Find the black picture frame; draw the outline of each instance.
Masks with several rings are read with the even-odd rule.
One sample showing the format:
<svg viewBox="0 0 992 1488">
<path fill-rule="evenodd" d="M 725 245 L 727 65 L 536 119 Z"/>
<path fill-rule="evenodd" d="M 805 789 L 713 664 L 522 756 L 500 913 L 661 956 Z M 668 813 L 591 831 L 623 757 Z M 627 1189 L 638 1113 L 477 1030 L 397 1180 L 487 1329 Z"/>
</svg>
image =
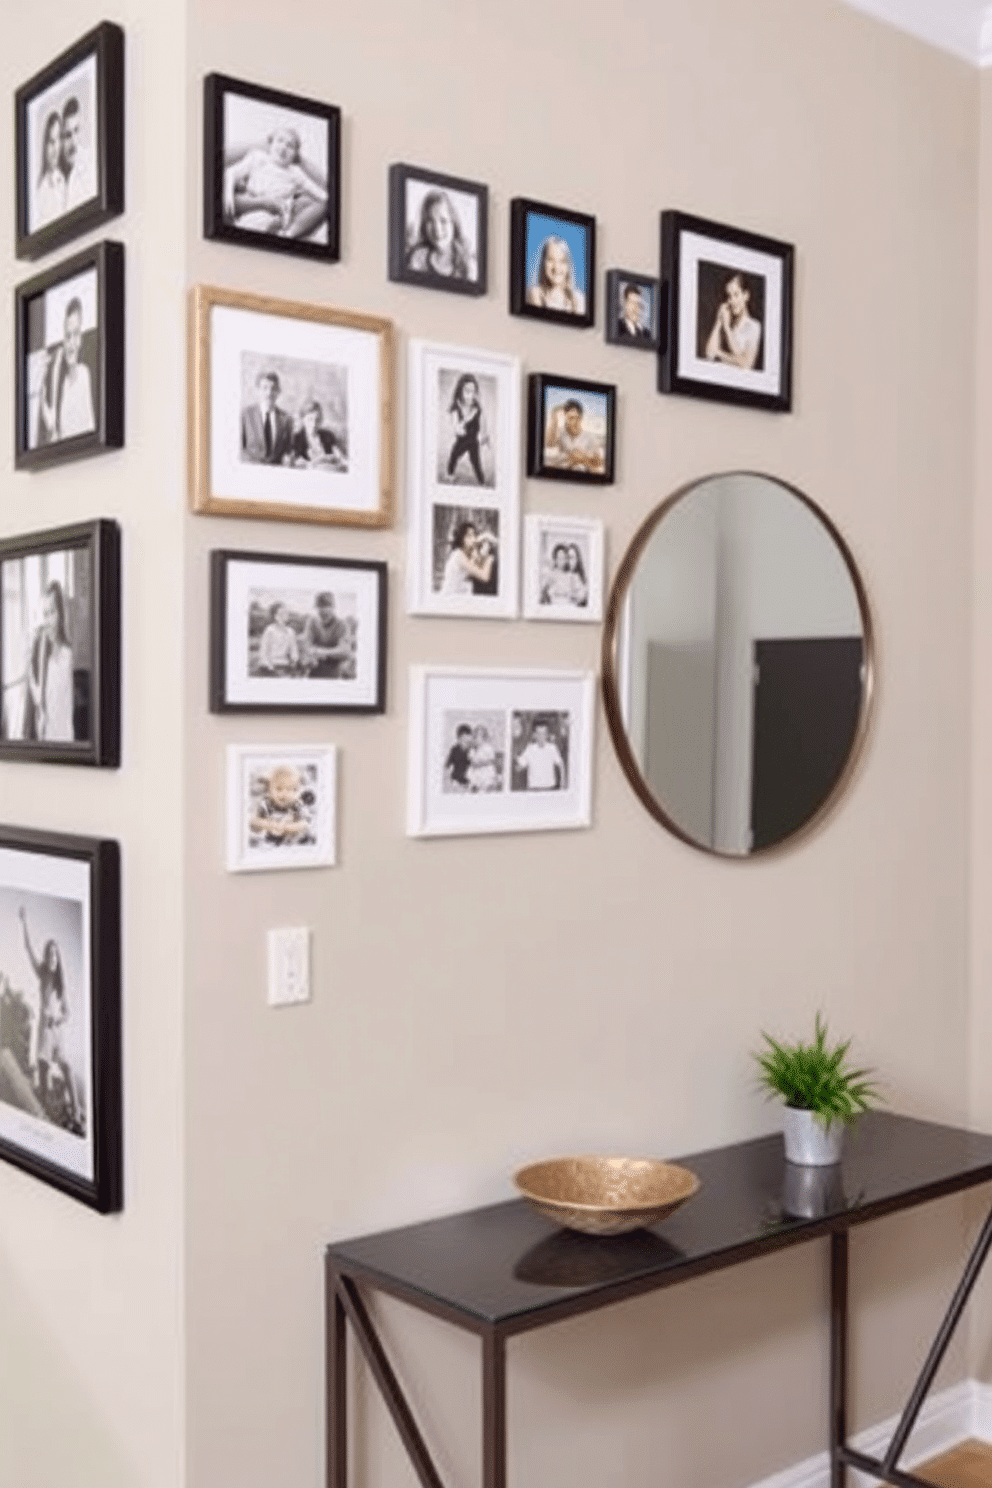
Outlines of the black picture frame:
<svg viewBox="0 0 992 1488">
<path fill-rule="evenodd" d="M 223 549 L 210 554 L 210 635 L 209 708 L 214 713 L 383 713 L 386 705 L 388 599 L 388 566 L 382 561 L 322 557 L 308 554 L 265 553 Z M 265 641 L 266 630 L 281 623 L 294 635 Z M 309 627 L 315 617 L 331 631 L 326 640 L 318 633 L 316 643 Z M 297 608 L 301 594 L 312 594 L 310 615 L 303 616 Z M 329 618 L 320 608 L 319 597 L 329 593 L 333 601 Z M 320 658 L 320 645 L 344 652 L 341 657 Z M 289 612 L 281 622 L 276 611 L 282 607 Z"/>
<path fill-rule="evenodd" d="M 74 43 L 15 92 L 16 175 L 16 257 L 34 260 L 113 219 L 124 211 L 124 33 L 120 26 L 104 21 Z M 70 76 L 82 70 L 79 89 L 71 95 L 77 104 L 75 116 L 86 133 L 83 143 L 92 160 L 92 172 L 87 168 L 83 192 L 92 178 L 93 188 L 74 205 L 69 204 L 70 188 L 60 168 L 50 179 L 66 182 L 61 189 L 68 201 L 62 211 L 56 211 L 57 196 L 37 172 L 43 166 L 44 138 L 53 113 L 59 113 L 69 100 L 62 97 L 62 82 L 71 87 Z M 80 90 L 92 106 L 89 110 L 78 104 Z M 37 140 L 35 126 L 41 117 L 42 141 Z M 73 170 L 80 170 L 81 157 L 77 154 Z M 91 57 L 90 77 L 84 77 Z"/>
<path fill-rule="evenodd" d="M 118 242 L 106 241 L 85 250 L 15 288 L 15 467 L 20 470 L 36 470 L 120 448 L 124 446 L 125 365 L 124 278 L 124 247 Z M 41 399 L 48 395 L 57 427 L 61 427 L 63 392 L 58 389 L 61 345 L 53 350 L 46 328 L 49 297 L 58 333 L 69 339 L 68 319 L 74 303 L 80 307 L 78 366 L 86 371 L 85 383 L 78 384 L 84 396 L 73 400 L 74 420 L 80 431 L 46 433 L 41 416 Z M 92 274 L 94 283 L 83 285 Z M 94 326 L 85 325 L 92 317 Z"/>
<path fill-rule="evenodd" d="M 579 328 L 593 325 L 595 317 L 596 270 L 596 220 L 593 216 L 525 198 L 513 198 L 510 204 L 510 263 L 509 308 L 511 313 Z M 540 276 L 546 246 L 554 238 L 564 242 L 573 285 L 571 291 L 577 309 L 558 308 L 541 303 L 544 291 L 539 283 L 530 280 Z M 576 248 L 581 246 L 583 263 L 576 264 Z"/>
<path fill-rule="evenodd" d="M 212 72 L 204 78 L 203 229 L 205 238 L 327 262 L 336 262 L 340 259 L 341 137 L 341 110 L 335 105 Z M 281 217 L 275 210 L 269 211 L 270 224 L 245 227 L 232 220 L 232 205 L 225 206 L 225 172 L 238 162 L 226 158 L 230 148 L 224 119 L 227 100 L 242 100 L 243 112 L 253 120 L 244 119 L 243 127 L 273 128 L 279 110 L 296 116 L 298 160 L 291 163 L 320 188 L 319 167 L 299 164 L 300 126 L 306 118 L 326 128 L 326 154 L 320 153 L 327 193 L 326 242 L 311 236 L 323 225 L 318 217 L 305 235 L 296 236 L 318 203 L 314 202 L 310 209 L 294 207 L 296 197 L 288 197 Z M 266 122 L 265 111 L 272 110 L 272 119 Z M 247 159 L 247 151 L 238 158 Z"/>
<path fill-rule="evenodd" d="M 528 377 L 527 475 L 531 477 L 589 485 L 612 484 L 614 480 L 616 433 L 616 385 L 535 372 Z M 590 414 L 606 424 L 601 436 L 581 427 Z M 577 426 L 571 429 L 566 422 L 570 402 L 578 406 L 582 416 Z"/>
<path fill-rule="evenodd" d="M 476 296 L 486 295 L 488 285 L 488 187 L 484 184 L 402 163 L 389 166 L 388 278 L 392 281 L 448 292 Z M 454 225 L 455 253 L 457 258 L 459 238 L 463 241 L 461 256 L 462 272 L 443 273 L 431 270 L 427 254 L 418 254 L 425 266 L 419 269 L 412 261 L 423 246 L 417 238 L 410 242 L 410 207 L 418 204 L 409 200 L 411 188 L 415 196 L 420 195 L 421 226 L 429 198 L 438 195 L 444 197 Z M 465 203 L 451 199 L 453 195 L 472 198 L 475 222 L 466 224 Z M 428 189 L 421 195 L 417 189 L 422 185 Z"/>
<path fill-rule="evenodd" d="M 122 1134 L 120 853 L 117 841 L 1 825 L 0 838 L 0 1157 L 104 1215 L 123 1208 L 123 1138 Z M 58 970 L 49 964 L 54 943 Z"/>
<path fill-rule="evenodd" d="M 658 366 L 658 391 L 787 413 L 792 407 L 794 245 L 782 241 L 678 211 L 661 212 L 661 270 L 664 319 Z M 740 326 L 731 342 L 727 328 L 718 334 L 717 318 L 736 315 Z M 731 293 L 742 308 L 736 312 L 730 301 Z"/>
<path fill-rule="evenodd" d="M 100 520 L 0 540 L 0 760 L 88 765 L 115 768 L 120 764 L 121 701 L 120 528 L 113 520 Z M 52 647 L 43 615 L 50 606 L 53 621 L 59 624 L 70 652 L 68 677 L 57 659 L 59 647 Z M 8 657 L 17 675 L 4 675 Z M 50 703 L 45 697 L 48 687 L 54 689 Z M 28 676 L 34 677 L 35 696 Z"/>
<path fill-rule="evenodd" d="M 634 350 L 657 351 L 660 345 L 660 282 L 657 278 L 620 269 L 609 269 L 606 275 L 605 339 L 608 343 Z M 642 312 L 647 297 L 648 313 L 640 319 L 634 332 L 628 329 L 628 319 L 624 313 L 626 298 L 633 288 L 639 292 Z"/>
</svg>

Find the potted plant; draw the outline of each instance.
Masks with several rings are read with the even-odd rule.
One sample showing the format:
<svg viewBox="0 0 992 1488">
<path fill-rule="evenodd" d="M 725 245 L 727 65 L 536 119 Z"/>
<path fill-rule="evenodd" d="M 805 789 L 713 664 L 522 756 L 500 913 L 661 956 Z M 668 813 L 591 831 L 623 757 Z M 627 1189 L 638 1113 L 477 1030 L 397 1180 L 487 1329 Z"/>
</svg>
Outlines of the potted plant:
<svg viewBox="0 0 992 1488">
<path fill-rule="evenodd" d="M 760 1069 L 759 1081 L 769 1095 L 778 1096 L 785 1104 L 784 1131 L 787 1162 L 821 1166 L 839 1162 L 845 1126 L 881 1098 L 871 1077 L 875 1072 L 869 1068 L 854 1068 L 847 1060 L 851 1039 L 827 1047 L 827 1025 L 817 1012 L 813 1042 L 785 1044 L 762 1032 L 766 1047 L 753 1055 Z"/>
</svg>

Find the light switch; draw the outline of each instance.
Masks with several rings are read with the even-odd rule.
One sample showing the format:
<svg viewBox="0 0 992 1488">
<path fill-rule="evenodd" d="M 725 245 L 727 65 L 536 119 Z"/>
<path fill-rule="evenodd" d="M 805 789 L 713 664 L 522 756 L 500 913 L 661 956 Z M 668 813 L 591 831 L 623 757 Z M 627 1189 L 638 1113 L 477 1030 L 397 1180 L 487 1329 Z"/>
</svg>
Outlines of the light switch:
<svg viewBox="0 0 992 1488">
<path fill-rule="evenodd" d="M 287 927 L 268 930 L 268 1002 L 272 1007 L 305 1002 L 311 999 L 310 980 L 310 929 L 306 927 Z"/>
</svg>

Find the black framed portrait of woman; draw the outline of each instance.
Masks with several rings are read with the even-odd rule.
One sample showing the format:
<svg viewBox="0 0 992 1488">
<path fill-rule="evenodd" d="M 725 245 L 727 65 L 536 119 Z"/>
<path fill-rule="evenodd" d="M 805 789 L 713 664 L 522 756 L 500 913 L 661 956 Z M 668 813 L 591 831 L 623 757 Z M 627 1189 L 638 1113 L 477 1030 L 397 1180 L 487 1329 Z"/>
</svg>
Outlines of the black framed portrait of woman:
<svg viewBox="0 0 992 1488">
<path fill-rule="evenodd" d="M 391 281 L 479 297 L 487 291 L 488 189 L 485 185 L 398 162 L 389 169 L 389 277 Z"/>
</svg>

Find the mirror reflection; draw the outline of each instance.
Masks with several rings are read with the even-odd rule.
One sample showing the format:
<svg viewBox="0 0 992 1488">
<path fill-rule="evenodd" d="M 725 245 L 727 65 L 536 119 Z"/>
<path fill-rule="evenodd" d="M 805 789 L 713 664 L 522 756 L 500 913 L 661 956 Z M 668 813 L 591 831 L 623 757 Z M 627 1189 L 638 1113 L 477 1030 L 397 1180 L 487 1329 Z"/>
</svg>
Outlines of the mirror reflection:
<svg viewBox="0 0 992 1488">
<path fill-rule="evenodd" d="M 625 771 L 648 810 L 685 841 L 717 853 L 744 857 L 790 839 L 819 816 L 844 783 L 864 736 L 871 683 L 870 621 L 864 588 L 845 542 L 823 513 L 804 494 L 768 476 L 744 472 L 708 477 L 663 502 L 637 532 L 613 586 L 604 638 L 604 694 L 611 732 Z"/>
</svg>

